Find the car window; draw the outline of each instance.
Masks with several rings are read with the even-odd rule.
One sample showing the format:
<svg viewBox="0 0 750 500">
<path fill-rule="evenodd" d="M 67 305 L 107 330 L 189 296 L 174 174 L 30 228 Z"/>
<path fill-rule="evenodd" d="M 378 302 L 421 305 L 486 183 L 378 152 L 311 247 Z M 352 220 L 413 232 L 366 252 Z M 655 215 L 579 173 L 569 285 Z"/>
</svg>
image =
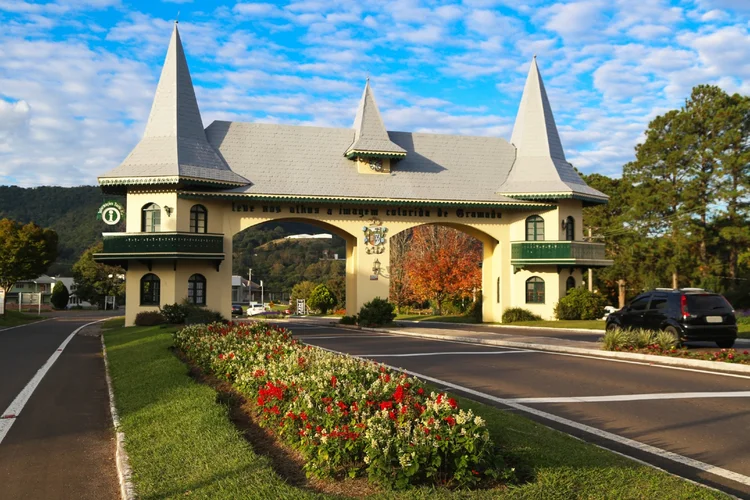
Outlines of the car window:
<svg viewBox="0 0 750 500">
<path fill-rule="evenodd" d="M 632 301 L 630 305 L 630 309 L 636 311 L 642 311 L 646 309 L 650 296 L 645 294 L 644 296 L 638 297 Z"/>
<path fill-rule="evenodd" d="M 689 311 L 695 310 L 696 311 L 732 310 L 732 307 L 724 297 L 720 295 L 702 295 L 687 295 L 687 306 Z"/>
<path fill-rule="evenodd" d="M 667 309 L 668 300 L 666 295 L 654 295 L 649 305 L 648 309 L 650 310 L 663 311 Z"/>
</svg>

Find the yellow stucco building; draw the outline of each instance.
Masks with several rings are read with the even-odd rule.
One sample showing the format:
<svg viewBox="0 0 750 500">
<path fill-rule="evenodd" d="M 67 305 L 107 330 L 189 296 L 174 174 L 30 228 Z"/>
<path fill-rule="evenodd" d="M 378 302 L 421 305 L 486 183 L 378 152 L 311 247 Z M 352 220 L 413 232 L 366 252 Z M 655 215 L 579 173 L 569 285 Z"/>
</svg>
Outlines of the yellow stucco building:
<svg viewBox="0 0 750 500">
<path fill-rule="evenodd" d="M 367 82 L 351 129 L 217 121 L 204 129 L 176 24 L 143 137 L 121 165 L 98 178 L 104 193 L 126 194 L 126 233 L 104 233 L 104 249 L 95 259 L 124 266 L 126 270 L 126 323 L 131 326 L 137 313 L 186 299 L 231 316 L 232 236 L 251 226 L 274 220 L 308 221 L 346 240 L 346 303 L 350 315 L 374 297 L 389 297 L 389 237 L 421 224 L 439 224 L 460 229 L 483 242 L 483 321 L 499 322 L 506 307 L 525 307 L 546 318 L 552 318 L 554 305 L 570 286 L 580 286 L 584 269 L 612 265 L 604 256 L 604 244 L 583 241 L 582 207 L 607 202 L 607 196 L 585 184 L 565 157 L 536 60 L 532 61 L 510 142 L 496 137 L 476 137 L 387 131 Z"/>
</svg>

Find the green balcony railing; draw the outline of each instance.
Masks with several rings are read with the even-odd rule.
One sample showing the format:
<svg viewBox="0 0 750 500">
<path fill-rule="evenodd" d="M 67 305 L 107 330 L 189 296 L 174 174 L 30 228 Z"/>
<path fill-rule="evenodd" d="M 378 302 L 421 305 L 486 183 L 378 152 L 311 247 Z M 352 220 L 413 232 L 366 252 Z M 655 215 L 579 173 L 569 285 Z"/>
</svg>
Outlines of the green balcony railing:
<svg viewBox="0 0 750 500">
<path fill-rule="evenodd" d="M 223 235 L 170 232 L 163 233 L 105 233 L 103 241 L 103 254 L 123 254 L 140 256 L 150 254 L 224 254 Z"/>
<path fill-rule="evenodd" d="M 561 264 L 573 263 L 577 261 L 605 261 L 605 245 L 601 243 L 593 243 L 578 241 L 524 241 L 511 243 L 511 259 L 513 264 L 520 263 L 531 263 L 536 262 L 540 263 Z"/>
</svg>

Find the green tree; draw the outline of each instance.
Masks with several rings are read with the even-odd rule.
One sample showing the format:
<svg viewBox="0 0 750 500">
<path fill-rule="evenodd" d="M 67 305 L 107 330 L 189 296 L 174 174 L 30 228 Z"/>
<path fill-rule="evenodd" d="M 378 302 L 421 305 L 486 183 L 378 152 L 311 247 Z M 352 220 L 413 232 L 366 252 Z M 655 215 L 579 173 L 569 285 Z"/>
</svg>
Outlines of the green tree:
<svg viewBox="0 0 750 500">
<path fill-rule="evenodd" d="M 336 302 L 335 298 L 326 285 L 320 284 L 313 289 L 309 297 L 309 306 L 313 309 L 319 310 L 323 314 L 327 314 L 328 310 L 334 307 Z"/>
<path fill-rule="evenodd" d="M 126 271 L 119 267 L 102 264 L 94 261 L 93 254 L 103 252 L 103 244 L 99 242 L 86 250 L 74 265 L 72 271 L 76 286 L 76 296 L 82 300 L 95 304 L 103 304 L 105 296 L 116 296 L 121 300 L 125 293 L 125 283 L 117 277 Z"/>
<path fill-rule="evenodd" d="M 35 278 L 46 271 L 55 259 L 57 254 L 57 235 L 52 229 L 43 229 L 35 224 L 31 223 L 23 225 L 9 219 L 1 219 L 0 224 L 0 287 L 9 292 L 17 281 Z"/>
<path fill-rule="evenodd" d="M 303 281 L 296 284 L 292 289 L 290 299 L 290 303 L 292 308 L 296 308 L 296 304 L 297 300 L 302 299 L 306 301 L 306 302 L 310 300 L 310 295 L 317 285 L 313 282 L 309 281 Z"/>
<path fill-rule="evenodd" d="M 66 286 L 61 282 L 63 281 L 58 281 L 53 288 L 50 300 L 53 306 L 57 309 L 65 309 L 68 304 L 69 299 L 70 295 L 68 290 Z"/>
</svg>

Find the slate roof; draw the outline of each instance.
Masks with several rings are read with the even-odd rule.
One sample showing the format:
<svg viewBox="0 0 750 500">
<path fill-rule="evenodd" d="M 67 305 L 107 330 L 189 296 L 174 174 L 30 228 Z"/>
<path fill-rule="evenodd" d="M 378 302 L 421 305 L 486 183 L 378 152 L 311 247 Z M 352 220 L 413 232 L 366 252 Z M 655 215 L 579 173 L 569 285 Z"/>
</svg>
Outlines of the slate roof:
<svg viewBox="0 0 750 500">
<path fill-rule="evenodd" d="M 100 184 L 105 185 L 136 183 L 176 183 L 185 180 L 196 180 L 226 185 L 246 185 L 249 181 L 233 172 L 226 163 L 207 141 L 192 82 L 176 23 L 175 25 L 143 138 L 119 166 L 99 177 Z"/>
<path fill-rule="evenodd" d="M 492 202 L 507 202 L 518 204 L 517 200 L 496 194 L 495 186 L 509 173 L 516 150 L 504 139 L 491 137 L 476 137 L 403 132 L 388 132 L 388 139 L 405 150 L 406 157 L 398 161 L 390 174 L 359 174 L 355 165 L 342 154 L 354 140 L 353 129 L 215 121 L 206 130 L 208 140 L 222 155 L 237 173 L 252 180 L 254 185 L 222 191 L 228 193 L 308 197 L 342 197 Z"/>
<path fill-rule="evenodd" d="M 498 193 L 521 198 L 532 198 L 536 195 L 547 197 L 558 195 L 581 198 L 591 201 L 607 202 L 607 196 L 595 189 L 588 186 L 566 159 L 543 82 L 534 56 L 531 64 L 510 142 L 516 147 L 516 159 L 507 177 L 500 186 Z"/>
<path fill-rule="evenodd" d="M 384 156 L 401 157 L 407 153 L 404 149 L 391 141 L 386 130 L 369 83 L 368 79 L 359 104 L 353 127 L 355 132 L 354 137 L 354 143 L 347 149 L 346 156 L 352 156 L 358 152 L 365 153 L 380 153 Z"/>
</svg>

